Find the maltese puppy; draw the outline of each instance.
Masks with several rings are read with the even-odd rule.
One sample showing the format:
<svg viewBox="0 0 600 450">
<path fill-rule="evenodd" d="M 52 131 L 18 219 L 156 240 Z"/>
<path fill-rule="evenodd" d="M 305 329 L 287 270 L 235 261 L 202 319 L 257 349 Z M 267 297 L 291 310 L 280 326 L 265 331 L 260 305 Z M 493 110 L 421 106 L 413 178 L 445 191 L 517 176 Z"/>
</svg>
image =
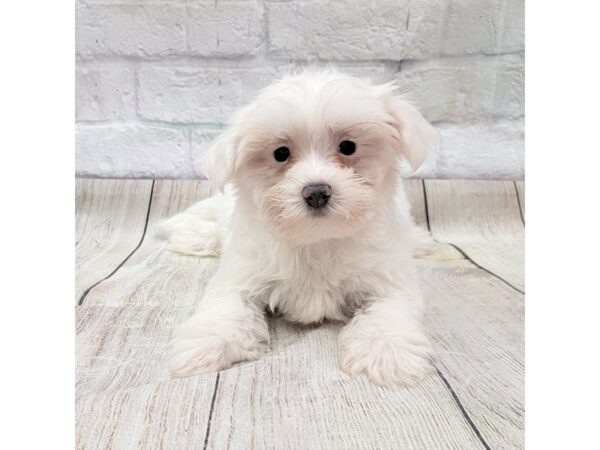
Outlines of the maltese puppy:
<svg viewBox="0 0 600 450">
<path fill-rule="evenodd" d="M 169 363 L 172 375 L 182 377 L 229 368 L 233 363 L 258 359 L 269 335 L 265 314 L 270 311 L 299 324 L 312 324 L 328 320 L 345 322 L 337 343 L 341 368 L 350 375 L 363 374 L 379 385 L 414 384 L 431 370 L 431 348 L 421 323 L 424 307 L 412 259 L 415 230 L 399 174 L 399 162 L 404 157 L 414 169 L 423 162 L 427 149 L 436 141 L 436 133 L 416 109 L 396 95 L 394 83 L 376 85 L 329 69 L 288 76 L 264 89 L 252 103 L 234 114 L 229 125 L 208 150 L 203 170 L 221 193 L 162 223 L 158 231 L 172 251 L 203 256 L 221 255 L 220 266 L 208 285 L 195 313 L 175 331 Z"/>
</svg>

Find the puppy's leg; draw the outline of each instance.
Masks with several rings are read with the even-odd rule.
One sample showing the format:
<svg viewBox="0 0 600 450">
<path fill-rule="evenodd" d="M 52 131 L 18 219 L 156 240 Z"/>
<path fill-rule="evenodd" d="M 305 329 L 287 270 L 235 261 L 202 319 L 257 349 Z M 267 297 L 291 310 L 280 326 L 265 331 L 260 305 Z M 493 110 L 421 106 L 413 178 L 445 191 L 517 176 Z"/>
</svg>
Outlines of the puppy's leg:
<svg viewBox="0 0 600 450">
<path fill-rule="evenodd" d="M 186 210 L 170 218 L 160 222 L 155 226 L 154 231 L 157 237 L 166 241 L 166 248 L 170 251 L 186 255 L 201 256 L 217 256 L 221 251 L 221 247 L 227 236 L 229 219 L 234 203 L 231 193 L 226 195 L 216 195 L 203 200 L 193 205 Z"/>
<path fill-rule="evenodd" d="M 430 344 L 424 332 L 421 322 L 422 309 L 420 295 L 416 289 L 396 288 L 384 296 L 371 298 L 368 306 L 358 312 L 348 325 L 344 327 L 339 338 L 340 359 L 343 370 L 352 375 L 365 373 L 374 383 L 387 386 L 397 384 L 409 385 L 417 383 L 432 369 Z"/>
<path fill-rule="evenodd" d="M 241 293 L 220 282 L 218 274 L 209 284 L 206 293 L 194 315 L 181 325 L 175 331 L 171 345 L 171 355 L 169 361 L 169 368 L 174 376 L 182 377 L 225 369 L 236 362 L 259 359 L 261 345 L 269 339 L 267 324 L 262 310 L 258 305 L 242 297 Z"/>
</svg>

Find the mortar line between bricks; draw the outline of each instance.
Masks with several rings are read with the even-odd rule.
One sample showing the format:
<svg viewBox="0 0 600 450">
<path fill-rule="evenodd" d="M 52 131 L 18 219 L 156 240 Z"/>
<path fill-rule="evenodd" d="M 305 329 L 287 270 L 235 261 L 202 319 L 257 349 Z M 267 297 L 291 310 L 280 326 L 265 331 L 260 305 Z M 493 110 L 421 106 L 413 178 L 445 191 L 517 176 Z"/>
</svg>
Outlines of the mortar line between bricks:
<svg viewBox="0 0 600 450">
<path fill-rule="evenodd" d="M 181 130 L 193 128 L 201 128 L 209 130 L 221 130 L 225 127 L 225 123 L 207 122 L 197 122 L 191 123 L 173 122 L 149 119 L 144 119 L 134 120 L 130 119 L 126 120 L 110 119 L 106 120 L 77 120 L 74 125 L 82 125 L 88 127 L 92 127 L 96 126 L 100 127 L 105 126 L 132 126 L 136 125 L 168 127 L 174 129 L 179 129 Z"/>
<path fill-rule="evenodd" d="M 267 5 L 266 1 L 263 0 L 261 4 L 263 9 L 263 30 L 264 36 L 263 45 L 261 46 L 261 50 L 263 57 L 268 59 L 268 54 L 270 39 L 270 34 L 268 16 L 268 10 L 269 6 Z"/>
<path fill-rule="evenodd" d="M 98 281 L 88 288 L 87 288 L 78 301 L 78 304 L 80 307 L 91 290 L 106 280 L 112 277 L 131 257 L 140 247 L 144 240 L 146 235 L 149 219 L 152 202 L 152 200 L 154 193 L 155 180 L 152 180 L 151 188 L 150 193 L 143 232 L 140 240 L 137 245 L 123 260 L 110 274 Z"/>
<path fill-rule="evenodd" d="M 96 126 L 110 126 L 133 125 L 145 125 L 166 126 L 175 128 L 196 127 L 200 127 L 210 129 L 222 130 L 226 126 L 226 122 L 189 122 L 173 121 L 154 119 L 138 118 L 140 119 L 103 119 L 99 120 L 79 119 L 75 121 L 75 125 Z M 493 126 L 499 123 L 511 123 L 522 122 L 524 115 L 511 117 L 485 117 L 481 120 L 474 121 L 470 121 L 466 124 L 462 122 L 452 122 L 443 120 L 433 121 L 429 122 L 434 126 L 453 126 L 460 127 L 465 125 L 474 126 Z"/>
<path fill-rule="evenodd" d="M 139 84 L 139 66 L 137 62 L 132 62 L 132 65 L 134 73 L 134 94 L 135 120 L 140 123 L 141 118 L 139 112 L 139 95 L 140 91 Z"/>
<path fill-rule="evenodd" d="M 195 54 L 187 54 L 142 56 L 131 54 L 121 55 L 117 54 L 101 53 L 90 57 L 76 54 L 76 63 L 85 65 L 106 62 L 117 63 L 127 61 L 132 61 L 154 65 L 178 63 L 182 65 L 199 63 L 208 64 L 215 64 L 215 68 L 220 68 L 224 66 L 232 68 L 262 68 L 265 60 L 257 57 L 264 56 L 266 61 L 274 65 L 280 65 L 287 62 L 292 62 L 300 64 L 312 63 L 317 64 L 354 65 L 363 65 L 387 63 L 396 64 L 401 61 L 407 63 L 430 63 L 434 61 L 448 61 L 469 58 L 491 59 L 508 56 L 524 56 L 524 50 L 497 53 L 483 53 L 485 52 L 455 54 L 451 55 L 434 54 L 424 58 L 406 58 L 336 59 L 283 56 L 274 56 L 267 53 L 263 55 L 259 54 L 252 55 L 244 54 L 221 55 L 217 57 Z M 248 64 L 248 66 L 238 66 L 239 62 Z"/>
<path fill-rule="evenodd" d="M 187 134 L 188 144 L 188 162 L 190 169 L 191 173 L 194 174 L 196 173 L 194 161 L 193 156 L 193 130 L 185 130 L 186 136 Z"/>
</svg>

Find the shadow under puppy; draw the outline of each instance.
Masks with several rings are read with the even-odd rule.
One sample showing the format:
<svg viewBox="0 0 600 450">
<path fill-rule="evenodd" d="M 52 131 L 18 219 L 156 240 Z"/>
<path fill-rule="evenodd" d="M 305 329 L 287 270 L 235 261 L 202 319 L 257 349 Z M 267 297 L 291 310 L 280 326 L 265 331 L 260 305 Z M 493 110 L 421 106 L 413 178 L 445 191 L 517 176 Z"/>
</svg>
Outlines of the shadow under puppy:
<svg viewBox="0 0 600 450">
<path fill-rule="evenodd" d="M 427 148 L 435 143 L 436 133 L 417 110 L 397 96 L 393 83 L 377 85 L 328 69 L 291 75 L 269 86 L 249 105 L 239 110 L 208 151 L 203 170 L 221 192 L 163 223 L 158 230 L 173 251 L 203 256 L 221 254 L 220 266 L 209 283 L 194 315 L 175 330 L 169 364 L 173 376 L 188 376 L 227 368 L 236 362 L 257 359 L 269 337 L 265 309 L 277 310 L 284 318 L 304 325 L 328 319 L 346 322 L 338 341 L 341 368 L 349 374 L 365 374 L 378 385 L 414 384 L 431 370 L 431 348 L 421 323 L 424 307 L 412 259 L 415 230 L 398 170 L 400 158 L 407 159 L 415 169 L 423 162 Z"/>
</svg>

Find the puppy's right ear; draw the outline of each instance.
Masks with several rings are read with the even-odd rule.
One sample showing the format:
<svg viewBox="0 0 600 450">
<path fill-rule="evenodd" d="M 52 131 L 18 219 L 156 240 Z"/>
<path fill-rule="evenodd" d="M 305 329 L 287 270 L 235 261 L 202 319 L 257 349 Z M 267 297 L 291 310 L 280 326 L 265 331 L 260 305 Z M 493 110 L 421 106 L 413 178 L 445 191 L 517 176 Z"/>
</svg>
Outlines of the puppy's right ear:
<svg viewBox="0 0 600 450">
<path fill-rule="evenodd" d="M 414 171 L 424 162 L 427 152 L 438 144 L 438 135 L 436 131 L 421 114 L 415 107 L 396 94 L 397 88 L 394 82 L 384 84 L 374 87 L 376 93 L 380 96 L 391 119 L 389 123 L 397 132 L 399 136 L 398 140 L 400 153 L 410 164 Z"/>
<path fill-rule="evenodd" d="M 238 144 L 237 134 L 233 126 L 230 126 L 220 134 L 211 145 L 208 150 L 200 165 L 201 170 L 219 191 L 223 192 L 225 185 L 232 180 L 235 172 L 236 162 L 238 155 Z"/>
</svg>

